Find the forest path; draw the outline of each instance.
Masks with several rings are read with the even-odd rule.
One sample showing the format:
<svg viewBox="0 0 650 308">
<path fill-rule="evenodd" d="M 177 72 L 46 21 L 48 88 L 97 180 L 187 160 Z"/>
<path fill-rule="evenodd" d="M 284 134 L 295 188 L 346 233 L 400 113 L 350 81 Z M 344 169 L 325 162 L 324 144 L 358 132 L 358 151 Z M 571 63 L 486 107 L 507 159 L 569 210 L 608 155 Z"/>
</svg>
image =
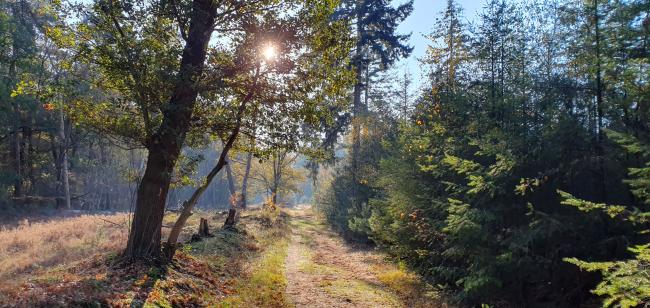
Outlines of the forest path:
<svg viewBox="0 0 650 308">
<path fill-rule="evenodd" d="M 419 300 L 411 302 L 413 297 L 424 299 L 419 290 L 420 283 L 413 276 L 402 271 L 386 261 L 381 253 L 365 248 L 354 247 L 346 243 L 323 223 L 317 220 L 310 208 L 290 210 L 292 235 L 288 248 L 288 254 L 285 262 L 287 283 L 286 293 L 291 303 L 297 307 L 447 307 L 435 298 L 427 297 L 425 303 Z"/>
</svg>

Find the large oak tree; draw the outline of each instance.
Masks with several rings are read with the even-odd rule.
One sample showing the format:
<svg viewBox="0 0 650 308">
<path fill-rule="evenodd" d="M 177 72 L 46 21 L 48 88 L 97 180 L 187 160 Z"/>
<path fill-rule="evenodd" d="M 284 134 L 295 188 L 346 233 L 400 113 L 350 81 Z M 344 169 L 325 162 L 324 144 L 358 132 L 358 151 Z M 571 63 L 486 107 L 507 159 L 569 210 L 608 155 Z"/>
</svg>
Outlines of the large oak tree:
<svg viewBox="0 0 650 308">
<path fill-rule="evenodd" d="M 76 121 L 135 145 L 143 146 L 148 151 L 146 167 L 138 188 L 133 221 L 124 257 L 128 260 L 157 260 L 161 251 L 161 228 L 168 192 L 176 164 L 188 135 L 212 134 L 228 141 L 215 167 L 193 199 L 197 199 L 213 177 L 225 164 L 228 150 L 235 145 L 239 134 L 294 138 L 293 145 L 305 136 L 287 133 L 300 130 L 302 123 L 311 126 L 330 121 L 328 104 L 336 104 L 346 91 L 351 74 L 345 69 L 350 46 L 341 34 L 345 28 L 341 23 L 329 19 L 337 3 L 333 1 L 314 1 L 302 2 L 261 0 L 257 1 L 203 0 L 179 1 L 132 1 L 98 0 L 87 6 L 70 5 L 61 7 L 61 22 L 56 30 L 71 36 L 78 43 L 73 46 L 79 60 L 96 69 L 91 82 L 106 95 L 102 103 L 76 102 L 71 111 Z M 276 43 L 281 55 L 276 63 L 262 63 L 258 57 L 265 45 Z M 255 113 L 260 113 L 256 132 L 247 130 Z M 313 128 L 304 131 L 315 132 Z"/>
</svg>

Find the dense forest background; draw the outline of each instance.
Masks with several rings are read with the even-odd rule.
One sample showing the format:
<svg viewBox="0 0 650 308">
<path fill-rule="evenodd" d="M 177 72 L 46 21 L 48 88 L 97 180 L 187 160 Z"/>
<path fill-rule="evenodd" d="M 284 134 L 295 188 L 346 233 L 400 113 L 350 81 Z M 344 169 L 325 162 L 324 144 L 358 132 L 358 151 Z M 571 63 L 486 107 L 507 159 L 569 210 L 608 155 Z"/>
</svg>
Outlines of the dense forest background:
<svg viewBox="0 0 650 308">
<path fill-rule="evenodd" d="M 644 211 L 650 203 L 650 169 L 648 163 L 650 135 L 649 74 L 650 4 L 646 1 L 487 1 L 475 24 L 465 24 L 461 6 L 450 0 L 445 10 L 436 15 L 427 56 L 420 60 L 427 77 L 422 88 L 412 95 L 413 82 L 407 74 L 383 71 L 375 53 L 365 70 L 362 99 L 368 111 L 358 117 L 362 127 L 357 158 L 349 157 L 338 164 L 333 173 L 333 183 L 320 186 L 316 202 L 331 224 L 352 239 L 376 243 L 435 283 L 451 288 L 459 301 L 472 305 L 509 302 L 519 306 L 580 306 L 592 301 L 588 291 L 604 278 L 594 293 L 606 297 L 606 303 L 627 306 L 648 302 L 648 285 L 647 216 Z"/>
<path fill-rule="evenodd" d="M 188 199 L 204 209 L 228 209 L 241 200 L 251 203 L 295 204 L 311 199 L 329 223 L 349 240 L 374 244 L 451 296 L 461 306 L 579 306 L 603 302 L 607 305 L 639 306 L 650 302 L 650 254 L 647 231 L 650 199 L 650 2 L 646 0 L 613 1 L 605 0 L 529 1 L 487 0 L 475 23 L 466 23 L 461 6 L 449 0 L 443 12 L 432 12 L 430 46 L 420 64 L 424 79 L 413 80 L 420 72 L 403 72 L 397 63 L 411 54 L 407 34 L 398 34 L 396 28 L 412 11 L 412 2 L 370 1 L 314 1 L 314 6 L 272 1 L 237 2 L 212 18 L 225 22 L 220 36 L 203 38 L 203 52 L 196 78 L 182 79 L 181 59 L 191 47 L 187 23 L 197 17 L 175 13 L 176 6 L 130 6 L 130 1 L 98 1 L 88 8 L 62 5 L 60 1 L 0 0 L 0 211 L 3 219 L 36 210 L 130 211 L 155 208 L 139 215 L 157 214 L 161 224 L 165 209 L 185 208 Z M 180 150 L 163 167 L 168 169 L 161 210 L 141 187 L 147 164 L 165 141 Z M 130 238 L 129 252 L 135 258 L 160 253 L 160 225 L 133 224 L 157 242 Z M 189 112 L 181 138 L 163 138 L 177 111 Z M 273 32 L 279 54 L 257 59 L 257 46 L 267 40 Z M 192 89 L 190 107 L 176 110 L 178 96 L 167 89 Z"/>
<path fill-rule="evenodd" d="M 92 209 L 128 209 L 135 184 L 129 177 L 129 170 L 137 170 L 142 163 L 142 154 L 134 150 L 119 147 L 105 136 L 73 124 L 68 117 L 63 118 L 53 104 L 33 95 L 19 95 L 16 91 L 21 84 L 23 76 L 28 74 L 39 77 L 35 82 L 45 83 L 56 75 L 52 70 L 51 58 L 56 56 L 56 49 L 51 42 L 44 41 L 44 25 L 53 20 L 51 16 L 36 14 L 44 8 L 44 4 L 23 1 L 15 2 L 2 1 L 1 5 L 0 26 L 0 67 L 2 82 L 0 86 L 2 138 L 0 167 L 2 171 L 0 192 L 3 211 L 8 214 L 8 206 L 19 211 L 21 207 L 35 204 L 46 205 L 56 202 L 58 207 L 65 208 L 64 166 L 69 173 L 69 186 L 70 198 L 75 208 Z M 76 84 L 69 87 L 75 91 L 83 92 L 88 90 L 87 84 Z"/>
</svg>

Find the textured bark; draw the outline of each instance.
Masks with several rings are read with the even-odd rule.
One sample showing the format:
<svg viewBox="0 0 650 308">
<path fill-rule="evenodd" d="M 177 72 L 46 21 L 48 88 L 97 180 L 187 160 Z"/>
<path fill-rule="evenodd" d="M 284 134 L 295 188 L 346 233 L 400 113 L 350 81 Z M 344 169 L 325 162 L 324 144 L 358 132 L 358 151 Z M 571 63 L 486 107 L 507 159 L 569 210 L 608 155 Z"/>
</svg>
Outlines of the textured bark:
<svg viewBox="0 0 650 308">
<path fill-rule="evenodd" d="M 172 93 L 168 106 L 164 112 L 161 126 L 149 141 L 148 148 L 149 152 L 146 169 L 138 189 L 135 212 L 124 257 L 128 260 L 148 260 L 157 259 L 161 252 L 161 229 L 167 195 L 169 188 L 172 172 L 183 145 L 198 92 L 196 85 L 197 81 L 203 72 L 207 51 L 207 47 L 214 27 L 216 12 L 215 2 L 210 0 L 194 0 L 192 4 L 192 13 L 186 42 L 182 55 L 178 79 Z"/>
<path fill-rule="evenodd" d="M 132 260 L 147 260 L 156 259 L 160 253 L 161 228 L 165 205 L 166 197 L 169 187 L 171 175 L 175 160 L 178 156 L 178 152 L 169 147 L 164 147 L 160 146 L 150 147 L 145 173 L 138 188 L 137 195 L 136 207 L 125 254 L 126 258 Z"/>
<path fill-rule="evenodd" d="M 255 77 L 255 81 L 249 93 L 243 98 L 241 103 L 238 108 L 235 118 L 235 125 L 226 142 L 215 166 L 207 176 L 205 181 L 194 192 L 190 198 L 184 202 L 179 216 L 171 230 L 164 249 L 164 254 L 168 261 L 172 260 L 175 253 L 178 238 L 183 227 L 186 223 L 188 218 L 192 215 L 192 211 L 198 200 L 208 187 L 214 178 L 227 163 L 227 156 L 239 134 L 241 128 L 243 115 L 247 104 L 252 98 L 256 87 L 259 70 L 258 70 Z M 157 229 L 160 233 L 160 228 Z"/>
</svg>

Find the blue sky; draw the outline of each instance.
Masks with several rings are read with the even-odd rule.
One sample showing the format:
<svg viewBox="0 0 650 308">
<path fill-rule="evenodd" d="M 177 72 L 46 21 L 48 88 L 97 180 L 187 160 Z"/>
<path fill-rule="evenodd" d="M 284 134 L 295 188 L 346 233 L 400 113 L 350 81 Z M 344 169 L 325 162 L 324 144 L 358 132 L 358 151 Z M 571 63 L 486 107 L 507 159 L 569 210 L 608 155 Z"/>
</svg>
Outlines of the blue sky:
<svg viewBox="0 0 650 308">
<path fill-rule="evenodd" d="M 424 35 L 429 34 L 433 27 L 435 20 L 438 15 L 446 6 L 447 0 L 414 0 L 414 12 L 399 26 L 398 31 L 401 33 L 411 33 L 410 43 L 414 48 L 412 55 L 407 59 L 402 60 L 397 66 L 400 71 L 405 69 L 409 70 L 414 80 L 414 84 L 420 84 L 420 66 L 417 59 L 425 55 L 428 42 Z M 464 15 L 465 22 L 475 20 L 479 10 L 483 5 L 484 1 L 480 0 L 457 0 L 457 2 L 464 10 Z M 405 2 L 397 0 L 395 4 Z"/>
</svg>

